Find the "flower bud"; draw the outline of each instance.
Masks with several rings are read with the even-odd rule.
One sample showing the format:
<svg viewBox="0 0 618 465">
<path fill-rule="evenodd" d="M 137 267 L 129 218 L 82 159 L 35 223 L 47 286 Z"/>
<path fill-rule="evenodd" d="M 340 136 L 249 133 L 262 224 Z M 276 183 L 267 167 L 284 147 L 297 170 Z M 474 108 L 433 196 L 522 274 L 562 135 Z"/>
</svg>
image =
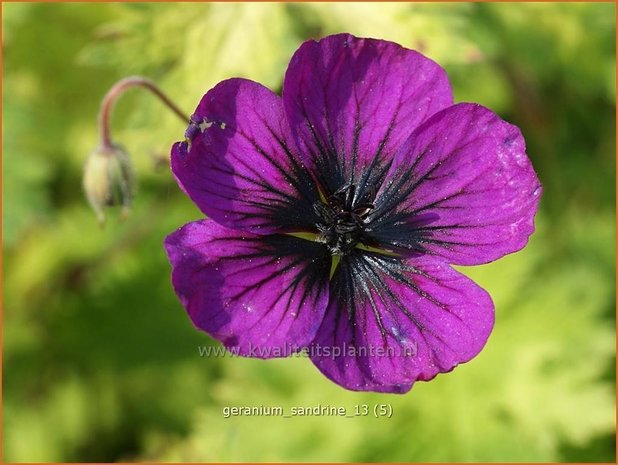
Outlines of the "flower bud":
<svg viewBox="0 0 618 465">
<path fill-rule="evenodd" d="M 117 145 L 110 145 L 106 147 L 100 147 L 91 153 L 85 165 L 83 180 L 83 187 L 89 202 L 96 214 L 100 225 L 104 225 L 105 219 L 104 208 L 111 206 L 122 206 L 121 217 L 126 217 L 130 210 L 134 192 L 134 177 L 130 159 L 128 155 L 123 148 Z"/>
</svg>

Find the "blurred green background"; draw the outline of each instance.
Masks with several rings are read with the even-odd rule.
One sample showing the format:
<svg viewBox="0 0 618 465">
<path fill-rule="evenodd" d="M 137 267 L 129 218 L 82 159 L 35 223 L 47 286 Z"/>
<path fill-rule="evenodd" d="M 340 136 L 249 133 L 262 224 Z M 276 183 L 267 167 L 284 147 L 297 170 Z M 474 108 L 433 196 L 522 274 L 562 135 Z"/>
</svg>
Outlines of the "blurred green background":
<svg viewBox="0 0 618 465">
<path fill-rule="evenodd" d="M 3 12 L 3 295 L 3 452 L 5 461 L 600 461 L 615 462 L 615 4 L 525 4 L 104 4 L 2 4 Z M 479 101 L 523 129 L 530 155 L 545 189 L 535 234 L 526 250 L 492 264 L 464 270 L 493 294 L 498 322 L 485 350 L 472 362 L 400 396 L 348 392 L 329 382 L 305 359 L 261 360 L 199 357 L 198 346 L 215 343 L 193 328 L 173 293 L 162 242 L 166 234 L 201 215 L 176 186 L 166 166 L 170 143 L 182 138 L 185 127 L 146 92 L 132 91 L 121 99 L 114 117 L 115 139 L 129 148 L 140 177 L 133 215 L 121 224 L 113 211 L 105 230 L 100 230 L 82 194 L 80 177 L 86 156 L 97 143 L 96 116 L 100 99 L 116 79 L 138 73 L 156 80 L 188 114 L 205 92 L 224 77 L 245 76 L 279 91 L 289 57 L 303 40 L 341 31 L 392 40 L 425 53 L 448 69 L 457 101 Z M 277 417 L 222 418 L 223 406 L 352 406 L 365 403 L 392 403 L 392 419 L 315 417 L 284 419 Z"/>
</svg>

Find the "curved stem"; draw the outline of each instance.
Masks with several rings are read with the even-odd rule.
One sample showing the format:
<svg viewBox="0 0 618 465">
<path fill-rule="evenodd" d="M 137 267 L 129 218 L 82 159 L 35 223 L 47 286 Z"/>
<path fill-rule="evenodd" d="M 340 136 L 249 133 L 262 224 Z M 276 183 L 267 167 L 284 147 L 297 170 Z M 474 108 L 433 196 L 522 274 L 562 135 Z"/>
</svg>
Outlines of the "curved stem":
<svg viewBox="0 0 618 465">
<path fill-rule="evenodd" d="M 99 115 L 99 125 L 101 141 L 101 149 L 107 149 L 112 146 L 111 131 L 111 116 L 114 105 L 117 99 L 127 90 L 134 87 L 141 87 L 147 89 L 160 99 L 165 105 L 187 124 L 190 122 L 190 118 L 181 111 L 172 100 L 163 93 L 156 84 L 145 78 L 138 76 L 133 76 L 122 79 L 112 86 L 103 99 L 101 105 Z"/>
</svg>

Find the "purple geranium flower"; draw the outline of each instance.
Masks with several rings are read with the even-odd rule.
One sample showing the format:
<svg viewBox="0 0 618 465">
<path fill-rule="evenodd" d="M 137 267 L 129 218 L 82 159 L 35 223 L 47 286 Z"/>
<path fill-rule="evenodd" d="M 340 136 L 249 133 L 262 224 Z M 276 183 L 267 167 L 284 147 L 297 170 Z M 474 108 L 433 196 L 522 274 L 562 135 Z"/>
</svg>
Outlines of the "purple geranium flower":
<svg viewBox="0 0 618 465">
<path fill-rule="evenodd" d="M 542 189 L 528 158 L 520 130 L 478 104 L 454 104 L 447 76 L 439 65 L 420 54 L 390 42 L 340 34 L 304 43 L 292 58 L 284 79 L 282 98 L 258 83 L 243 79 L 224 80 L 204 96 L 193 115 L 184 140 L 172 148 L 172 170 L 181 188 L 209 218 L 186 225 L 166 238 L 166 249 L 173 267 L 173 285 L 194 324 L 237 354 L 269 358 L 307 349 L 314 364 L 330 379 L 348 389 L 406 393 L 416 380 L 428 380 L 478 355 L 493 328 L 494 308 L 489 294 L 450 266 L 485 264 L 524 247 L 534 228 L 533 222 Z"/>
</svg>

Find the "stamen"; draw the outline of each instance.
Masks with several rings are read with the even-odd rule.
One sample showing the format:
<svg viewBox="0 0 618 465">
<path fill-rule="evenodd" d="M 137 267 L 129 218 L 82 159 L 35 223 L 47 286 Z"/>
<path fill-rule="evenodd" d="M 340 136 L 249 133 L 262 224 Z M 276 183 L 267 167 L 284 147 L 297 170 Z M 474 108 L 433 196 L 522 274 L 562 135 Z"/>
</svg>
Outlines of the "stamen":
<svg viewBox="0 0 618 465">
<path fill-rule="evenodd" d="M 316 213 L 321 220 L 315 225 L 320 232 L 317 240 L 326 244 L 334 256 L 346 255 L 358 244 L 362 241 L 365 227 L 366 216 L 375 208 L 373 202 L 376 190 L 372 188 L 368 189 L 359 197 L 360 190 L 356 184 L 346 184 L 324 200 L 316 202 L 313 206 Z"/>
</svg>

